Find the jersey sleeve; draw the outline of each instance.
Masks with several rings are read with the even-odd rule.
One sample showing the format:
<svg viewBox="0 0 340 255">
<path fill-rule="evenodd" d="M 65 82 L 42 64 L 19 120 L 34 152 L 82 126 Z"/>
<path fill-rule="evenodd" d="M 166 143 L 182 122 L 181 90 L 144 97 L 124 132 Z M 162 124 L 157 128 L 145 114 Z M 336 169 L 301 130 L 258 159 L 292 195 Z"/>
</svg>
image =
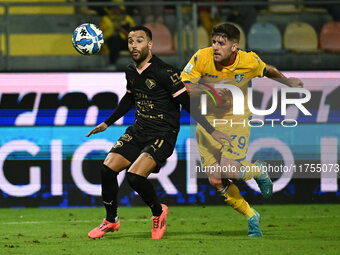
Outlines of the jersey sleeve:
<svg viewBox="0 0 340 255">
<path fill-rule="evenodd" d="M 200 51 L 197 51 L 192 57 L 183 70 L 181 74 L 181 76 L 182 82 L 187 83 L 198 83 L 198 82 L 202 76 L 200 65 L 202 59 L 200 55 Z"/>
<path fill-rule="evenodd" d="M 256 53 L 252 52 L 251 51 L 252 56 L 256 59 L 256 63 L 258 63 L 254 66 L 256 67 L 255 70 L 255 76 L 258 77 L 263 77 L 266 71 L 266 65 Z"/>
<path fill-rule="evenodd" d="M 126 92 L 128 93 L 132 93 L 131 81 L 128 79 L 128 75 L 126 74 L 125 73 L 127 83 L 126 88 Z"/>
<path fill-rule="evenodd" d="M 159 74 L 159 78 L 162 85 L 173 97 L 176 97 L 185 91 L 186 91 L 186 89 L 180 77 L 180 72 L 170 67 L 165 67 L 167 68 L 162 68 L 162 69 Z"/>
</svg>

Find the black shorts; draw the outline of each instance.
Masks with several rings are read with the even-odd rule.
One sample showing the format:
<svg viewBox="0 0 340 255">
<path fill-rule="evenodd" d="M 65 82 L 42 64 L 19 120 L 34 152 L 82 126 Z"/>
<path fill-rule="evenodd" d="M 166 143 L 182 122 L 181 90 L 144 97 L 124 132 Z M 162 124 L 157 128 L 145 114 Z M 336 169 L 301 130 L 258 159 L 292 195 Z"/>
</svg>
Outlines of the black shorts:
<svg viewBox="0 0 340 255">
<path fill-rule="evenodd" d="M 139 128 L 135 126 L 131 126 L 126 129 L 124 134 L 122 135 L 111 149 L 110 152 L 113 153 L 117 153 L 121 155 L 132 163 L 139 157 L 141 153 L 145 152 L 150 154 L 156 162 L 156 167 L 153 172 L 158 173 L 161 167 L 165 165 L 166 159 L 172 155 L 177 139 L 177 134 L 163 139 L 148 135 Z"/>
</svg>

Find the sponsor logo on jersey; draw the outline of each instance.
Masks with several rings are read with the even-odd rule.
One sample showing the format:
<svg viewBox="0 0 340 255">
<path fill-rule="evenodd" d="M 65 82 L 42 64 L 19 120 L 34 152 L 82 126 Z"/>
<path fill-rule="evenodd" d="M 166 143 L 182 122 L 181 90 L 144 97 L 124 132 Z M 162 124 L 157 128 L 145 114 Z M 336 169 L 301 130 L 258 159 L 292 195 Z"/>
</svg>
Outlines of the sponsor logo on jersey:
<svg viewBox="0 0 340 255">
<path fill-rule="evenodd" d="M 123 146 L 123 142 L 119 140 L 114 144 L 113 148 L 118 148 Z"/>
<path fill-rule="evenodd" d="M 123 140 L 129 142 L 133 137 L 128 134 L 123 134 L 121 138 L 121 140 Z"/>
<path fill-rule="evenodd" d="M 149 89 L 153 89 L 156 85 L 156 82 L 152 79 L 146 79 L 145 83 Z"/>
</svg>

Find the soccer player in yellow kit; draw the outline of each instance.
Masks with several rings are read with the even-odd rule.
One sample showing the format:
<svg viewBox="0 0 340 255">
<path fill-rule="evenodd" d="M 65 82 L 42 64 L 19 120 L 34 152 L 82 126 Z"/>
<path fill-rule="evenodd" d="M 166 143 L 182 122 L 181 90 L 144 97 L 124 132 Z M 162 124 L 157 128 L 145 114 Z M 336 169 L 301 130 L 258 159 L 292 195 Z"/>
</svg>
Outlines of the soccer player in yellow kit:
<svg viewBox="0 0 340 255">
<path fill-rule="evenodd" d="M 210 184 L 214 187 L 228 205 L 245 216 L 248 221 L 248 237 L 262 237 L 262 232 L 259 224 L 260 218 L 259 213 L 249 206 L 234 183 L 229 179 L 234 179 L 246 181 L 254 178 L 259 186 L 263 197 L 268 200 L 272 194 L 272 183 L 264 167 L 265 162 L 257 161 L 253 164 L 246 160 L 250 129 L 248 123 L 251 113 L 248 107 L 247 92 L 248 84 L 252 78 L 265 76 L 269 78 L 278 79 L 278 81 L 290 87 L 303 87 L 302 81 L 297 78 L 287 78 L 273 66 L 266 64 L 253 52 L 249 52 L 238 49 L 238 44 L 240 36 L 240 32 L 233 24 L 225 23 L 214 27 L 212 34 L 212 47 L 204 48 L 197 51 L 193 56 L 182 72 L 181 77 L 192 97 L 199 95 L 202 91 L 209 92 L 214 92 L 218 100 L 216 105 L 208 101 L 207 119 L 211 124 L 215 119 L 223 120 L 221 125 L 216 124 L 215 128 L 229 135 L 233 143 L 222 146 L 209 137 L 208 133 L 198 124 L 196 131 L 197 142 L 202 166 L 208 169 L 228 169 L 228 171 L 219 172 L 213 171 L 207 171 Z M 244 115 L 233 115 L 233 99 L 229 90 L 223 89 L 218 89 L 218 97 L 212 84 L 222 83 L 236 86 L 243 91 L 244 101 Z"/>
</svg>

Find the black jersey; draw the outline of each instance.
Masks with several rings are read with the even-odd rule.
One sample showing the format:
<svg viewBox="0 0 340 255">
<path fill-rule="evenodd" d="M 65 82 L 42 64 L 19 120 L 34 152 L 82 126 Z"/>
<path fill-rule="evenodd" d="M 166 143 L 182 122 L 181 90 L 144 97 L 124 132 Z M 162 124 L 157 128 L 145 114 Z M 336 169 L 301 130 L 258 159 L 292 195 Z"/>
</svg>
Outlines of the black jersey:
<svg viewBox="0 0 340 255">
<path fill-rule="evenodd" d="M 179 130 L 180 110 L 180 105 L 174 98 L 185 91 L 185 87 L 180 78 L 180 71 L 165 63 L 154 55 L 146 65 L 146 68 L 140 74 L 133 63 L 129 64 L 126 72 L 127 86 L 127 92 L 133 93 L 135 102 L 136 112 L 134 125 L 142 129 L 146 134 L 150 134 L 161 137 L 168 136 L 177 135 Z"/>
</svg>

